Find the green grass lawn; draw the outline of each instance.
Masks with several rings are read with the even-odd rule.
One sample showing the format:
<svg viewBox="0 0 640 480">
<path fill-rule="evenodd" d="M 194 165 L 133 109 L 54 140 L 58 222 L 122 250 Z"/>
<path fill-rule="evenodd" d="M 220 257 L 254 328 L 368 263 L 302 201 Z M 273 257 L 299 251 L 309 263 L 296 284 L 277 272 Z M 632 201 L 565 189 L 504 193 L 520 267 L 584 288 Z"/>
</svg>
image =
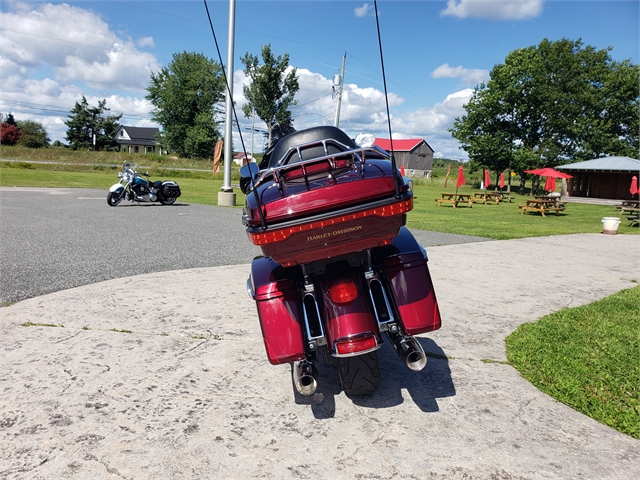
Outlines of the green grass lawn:
<svg viewBox="0 0 640 480">
<path fill-rule="evenodd" d="M 512 194 L 515 198 L 514 203 L 492 204 L 476 204 L 471 208 L 461 205 L 455 209 L 448 205 L 438 206 L 434 199 L 440 197 L 440 191 L 454 192 L 455 188 L 444 189 L 440 178 L 432 181 L 418 181 L 414 186 L 414 210 L 408 214 L 408 226 L 411 228 L 485 237 L 495 239 L 507 239 L 575 233 L 600 233 L 602 229 L 602 217 L 619 215 L 613 206 L 592 205 L 569 203 L 564 211 L 557 216 L 553 214 L 542 217 L 538 214 L 521 214 L 518 207 L 531 197 Z M 19 164 L 2 162 L 0 166 L 0 186 L 17 186 L 91 188 L 105 189 L 105 199 L 108 188 L 117 181 L 118 169 L 98 165 L 90 167 L 75 165 L 44 165 L 25 162 Z M 182 171 L 155 165 L 150 171 L 153 179 L 169 179 L 177 181 L 181 185 L 182 194 L 180 201 L 185 202 L 216 205 L 223 179 L 220 172 L 214 179 L 209 172 Z M 622 234 L 639 234 L 640 228 L 630 227 L 627 218 L 623 216 L 618 232 Z M 472 193 L 480 191 L 466 184 L 459 189 L 460 193 Z M 244 205 L 244 195 L 236 188 L 236 206 Z M 237 183 L 238 173 L 235 167 L 232 173 L 232 183 Z"/>
<path fill-rule="evenodd" d="M 506 339 L 507 359 L 525 378 L 542 391 L 563 403 L 623 433 L 640 439 L 640 346 L 638 330 L 638 316 L 640 301 L 640 285 L 586 306 L 563 310 L 547 316 L 534 323 L 523 324 Z"/>
</svg>

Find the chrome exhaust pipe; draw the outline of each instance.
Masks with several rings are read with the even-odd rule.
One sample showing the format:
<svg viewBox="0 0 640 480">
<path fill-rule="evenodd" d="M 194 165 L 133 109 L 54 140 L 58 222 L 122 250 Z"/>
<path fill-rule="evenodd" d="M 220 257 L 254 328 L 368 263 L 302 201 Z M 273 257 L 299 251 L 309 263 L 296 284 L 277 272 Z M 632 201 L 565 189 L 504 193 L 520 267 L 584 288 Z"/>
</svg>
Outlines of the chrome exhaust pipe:
<svg viewBox="0 0 640 480">
<path fill-rule="evenodd" d="M 294 361 L 293 364 L 292 373 L 293 381 L 297 391 L 302 395 L 307 396 L 314 394 L 317 387 L 317 373 L 315 365 L 310 360 L 302 360 L 300 361 Z"/>
<path fill-rule="evenodd" d="M 414 337 L 407 335 L 404 336 L 389 334 L 389 337 L 398 355 L 407 366 L 407 367 L 413 371 L 420 371 L 427 365 L 427 357 L 421 345 Z"/>
</svg>

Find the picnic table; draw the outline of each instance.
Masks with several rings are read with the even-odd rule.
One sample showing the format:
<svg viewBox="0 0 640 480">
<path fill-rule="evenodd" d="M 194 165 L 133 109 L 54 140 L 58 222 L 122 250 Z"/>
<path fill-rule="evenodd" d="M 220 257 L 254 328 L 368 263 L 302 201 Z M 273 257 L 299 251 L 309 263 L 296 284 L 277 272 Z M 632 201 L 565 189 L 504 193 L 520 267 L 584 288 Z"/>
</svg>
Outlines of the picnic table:
<svg viewBox="0 0 640 480">
<path fill-rule="evenodd" d="M 625 200 L 620 203 L 620 204 L 616 206 L 620 213 L 631 212 L 629 213 L 638 212 L 638 208 L 640 207 L 640 201 L 636 200 Z"/>
<path fill-rule="evenodd" d="M 624 213 L 626 211 L 632 214 L 628 216 L 627 215 L 627 219 L 631 221 L 630 226 L 632 227 L 636 225 L 640 225 L 640 208 L 636 207 L 631 207 L 627 206 L 620 210 L 620 213 Z"/>
<path fill-rule="evenodd" d="M 486 205 L 488 201 L 493 201 L 497 204 L 501 203 L 503 198 L 503 194 L 499 192 L 476 192 L 470 200 L 474 203 L 482 203 Z"/>
<path fill-rule="evenodd" d="M 525 212 L 529 212 L 540 213 L 544 218 L 546 213 L 554 210 L 557 216 L 561 210 L 562 211 L 566 208 L 558 200 L 551 198 L 553 199 L 539 199 L 527 200 L 525 205 L 519 206 L 523 215 Z"/>
<path fill-rule="evenodd" d="M 448 193 L 441 193 L 441 198 L 437 198 L 434 200 L 438 203 L 438 207 L 440 207 L 442 203 L 451 203 L 454 209 L 457 207 L 458 203 L 467 203 L 471 207 L 473 206 L 473 202 L 471 199 L 472 196 L 470 194 Z"/>
</svg>

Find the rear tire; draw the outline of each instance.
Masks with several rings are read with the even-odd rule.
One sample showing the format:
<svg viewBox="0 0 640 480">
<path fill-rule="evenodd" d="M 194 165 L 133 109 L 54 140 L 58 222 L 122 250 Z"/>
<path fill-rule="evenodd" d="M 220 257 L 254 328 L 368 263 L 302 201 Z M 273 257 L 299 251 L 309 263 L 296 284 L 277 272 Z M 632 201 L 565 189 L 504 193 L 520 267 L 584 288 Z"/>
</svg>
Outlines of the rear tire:
<svg viewBox="0 0 640 480">
<path fill-rule="evenodd" d="M 367 354 L 350 357 L 336 357 L 342 387 L 346 395 L 351 396 L 356 396 L 367 395 L 376 390 L 380 383 L 381 375 L 377 353 L 377 350 Z"/>
<path fill-rule="evenodd" d="M 107 202 L 110 206 L 114 207 L 118 205 L 122 200 L 124 196 L 124 190 L 120 190 L 122 191 L 109 192 L 108 196 L 107 197 Z"/>
<path fill-rule="evenodd" d="M 171 205 L 175 202 L 177 198 L 175 197 L 171 197 L 167 198 L 161 198 L 160 201 L 163 205 Z"/>
</svg>

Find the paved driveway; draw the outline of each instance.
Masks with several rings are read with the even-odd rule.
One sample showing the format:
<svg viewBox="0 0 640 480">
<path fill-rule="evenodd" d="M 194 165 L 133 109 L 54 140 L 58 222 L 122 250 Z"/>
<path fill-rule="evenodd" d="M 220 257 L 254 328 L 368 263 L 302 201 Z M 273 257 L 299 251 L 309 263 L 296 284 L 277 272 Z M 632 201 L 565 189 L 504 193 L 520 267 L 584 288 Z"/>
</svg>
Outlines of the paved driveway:
<svg viewBox="0 0 640 480">
<path fill-rule="evenodd" d="M 115 278 L 161 271 L 248 263 L 259 253 L 259 249 L 251 245 L 241 224 L 241 209 L 191 204 L 181 202 L 169 207 L 154 203 L 135 204 L 125 201 L 113 209 L 106 204 L 107 190 L 75 189 L 16 188 L 0 187 L 0 305 L 69 288 Z M 432 232 L 416 231 L 416 235 L 425 246 L 488 240 L 483 238 Z"/>
<path fill-rule="evenodd" d="M 335 369 L 322 365 L 317 394 L 307 399 L 294 394 L 288 366 L 270 366 L 266 360 L 254 305 L 243 290 L 249 265 L 225 265 L 119 278 L 27 299 L 0 310 L 0 478 L 303 478 L 453 478 L 542 479 L 597 478 L 640 478 L 640 442 L 586 417 L 540 393 L 505 363 L 504 338 L 520 324 L 560 309 L 585 304 L 631 286 L 640 279 L 638 237 L 589 234 L 438 246 L 429 249 L 431 270 L 443 317 L 443 329 L 420 339 L 430 358 L 426 369 L 416 374 L 403 367 L 387 343 L 381 348 L 382 385 L 370 397 L 351 399 L 342 394 Z M 51 326 L 22 326 L 29 322 Z"/>
</svg>

